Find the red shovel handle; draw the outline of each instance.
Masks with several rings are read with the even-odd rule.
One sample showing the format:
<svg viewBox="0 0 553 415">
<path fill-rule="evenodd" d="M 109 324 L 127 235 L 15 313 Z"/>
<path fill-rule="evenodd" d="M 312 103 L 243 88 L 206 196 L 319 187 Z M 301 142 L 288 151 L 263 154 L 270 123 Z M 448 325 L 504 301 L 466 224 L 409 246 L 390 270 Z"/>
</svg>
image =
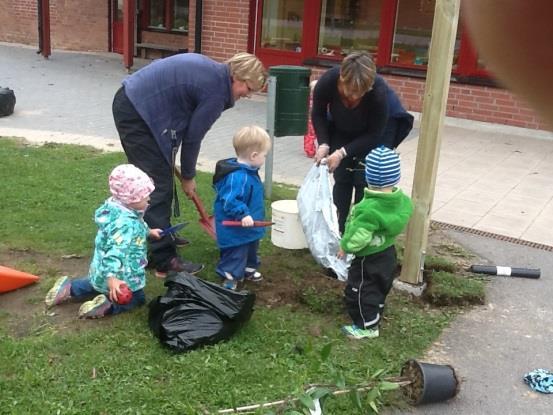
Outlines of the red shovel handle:
<svg viewBox="0 0 553 415">
<path fill-rule="evenodd" d="M 205 210 L 203 204 L 197 195 L 197 194 L 193 193 L 192 200 L 197 210 L 200 215 L 201 219 L 205 221 L 209 221 L 209 216 Z"/>
<path fill-rule="evenodd" d="M 223 222 L 222 220 L 222 225 L 227 226 L 241 227 L 242 225 L 241 221 L 224 220 Z M 268 221 L 254 221 L 254 225 L 252 226 L 257 227 L 272 226 L 274 222 Z"/>
</svg>

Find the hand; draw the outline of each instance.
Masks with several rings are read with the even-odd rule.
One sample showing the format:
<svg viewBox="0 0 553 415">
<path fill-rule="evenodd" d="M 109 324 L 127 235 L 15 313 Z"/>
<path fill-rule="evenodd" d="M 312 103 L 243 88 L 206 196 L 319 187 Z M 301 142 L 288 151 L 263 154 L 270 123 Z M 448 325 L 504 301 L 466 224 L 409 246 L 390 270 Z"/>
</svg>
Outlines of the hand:
<svg viewBox="0 0 553 415">
<path fill-rule="evenodd" d="M 330 172 L 334 172 L 336 169 L 340 164 L 344 156 L 343 155 L 340 150 L 335 150 L 330 156 L 326 158 L 326 163 Z"/>
<path fill-rule="evenodd" d="M 161 239 L 161 232 L 163 232 L 163 230 L 158 228 L 154 229 L 150 229 L 148 235 L 151 239 L 153 239 L 157 240 Z"/>
<path fill-rule="evenodd" d="M 329 151 L 329 146 L 325 144 L 322 144 L 318 146 L 318 147 L 314 157 L 314 160 L 318 167 L 319 164 L 320 166 L 321 161 L 328 155 Z"/>
<path fill-rule="evenodd" d="M 336 255 L 338 259 L 343 259 L 346 255 L 342 248 L 339 248 L 337 255 Z"/>
<path fill-rule="evenodd" d="M 251 227 L 254 225 L 254 221 L 252 217 L 252 216 L 249 215 L 243 218 L 242 218 L 241 222 L 243 227 Z"/>
<path fill-rule="evenodd" d="M 110 301 L 114 302 L 118 302 L 118 296 L 120 293 L 120 287 L 121 285 L 125 285 L 127 284 L 123 281 L 114 277 L 108 277 L 107 282 L 108 287 L 109 291 L 109 297 Z"/>
<path fill-rule="evenodd" d="M 184 177 L 181 181 L 181 186 L 183 191 L 187 196 L 188 198 L 192 198 L 192 197 L 196 192 L 196 185 L 195 180 L 194 178 L 190 179 L 184 179 Z"/>
</svg>

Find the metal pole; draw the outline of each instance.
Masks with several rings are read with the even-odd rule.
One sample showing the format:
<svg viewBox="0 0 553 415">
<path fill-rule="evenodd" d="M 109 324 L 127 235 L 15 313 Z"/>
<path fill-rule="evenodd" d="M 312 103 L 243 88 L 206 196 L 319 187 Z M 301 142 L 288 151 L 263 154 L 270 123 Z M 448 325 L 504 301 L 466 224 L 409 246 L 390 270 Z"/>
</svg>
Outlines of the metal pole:
<svg viewBox="0 0 553 415">
<path fill-rule="evenodd" d="M 276 100 L 276 92 L 277 80 L 275 76 L 270 76 L 268 79 L 267 111 L 267 126 L 266 128 L 271 140 L 271 148 L 267 155 L 265 165 L 265 177 L 264 181 L 265 197 L 270 200 L 272 188 L 272 179 L 273 165 L 274 143 L 275 118 Z"/>
</svg>

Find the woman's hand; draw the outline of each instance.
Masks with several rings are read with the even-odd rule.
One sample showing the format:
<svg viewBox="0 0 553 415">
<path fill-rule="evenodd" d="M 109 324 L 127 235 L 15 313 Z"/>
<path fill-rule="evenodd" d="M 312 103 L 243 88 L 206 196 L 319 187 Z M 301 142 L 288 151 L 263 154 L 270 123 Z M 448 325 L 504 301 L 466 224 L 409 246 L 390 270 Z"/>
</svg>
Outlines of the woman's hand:
<svg viewBox="0 0 553 415">
<path fill-rule="evenodd" d="M 161 239 L 161 235 L 162 229 L 157 228 L 155 229 L 149 229 L 149 231 L 148 236 L 152 239 L 158 240 Z"/>
<path fill-rule="evenodd" d="M 318 147 L 316 152 L 314 156 L 314 160 L 318 167 L 319 164 L 320 166 L 321 161 L 328 155 L 329 151 L 329 146 L 326 144 L 320 144 Z"/>
<path fill-rule="evenodd" d="M 196 192 L 196 185 L 195 180 L 194 178 L 190 179 L 184 179 L 184 177 L 181 181 L 181 186 L 183 191 L 187 196 L 188 198 L 192 198 L 192 197 Z"/>
<path fill-rule="evenodd" d="M 126 285 L 126 283 L 125 282 L 114 277 L 108 277 L 107 282 L 108 287 L 109 291 L 109 297 L 110 301 L 114 302 L 118 302 L 118 296 L 120 293 L 120 286 L 122 285 Z"/>
<path fill-rule="evenodd" d="M 249 215 L 243 218 L 242 218 L 241 222 L 243 227 L 251 227 L 254 225 L 254 221 L 252 217 L 252 216 Z"/>
<path fill-rule="evenodd" d="M 337 255 L 336 255 L 338 259 L 343 259 L 345 257 L 345 253 L 342 248 L 339 248 Z"/>
<path fill-rule="evenodd" d="M 330 156 L 326 158 L 326 163 L 330 172 L 334 172 L 341 162 L 344 157 L 343 153 L 340 148 L 339 150 L 334 151 Z"/>
</svg>

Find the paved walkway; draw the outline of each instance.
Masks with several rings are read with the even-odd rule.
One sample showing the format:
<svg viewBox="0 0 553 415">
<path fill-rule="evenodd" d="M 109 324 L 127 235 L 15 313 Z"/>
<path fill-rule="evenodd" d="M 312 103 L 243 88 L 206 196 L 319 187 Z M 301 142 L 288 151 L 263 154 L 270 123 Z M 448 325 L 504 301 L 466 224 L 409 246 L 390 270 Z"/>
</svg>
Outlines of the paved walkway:
<svg viewBox="0 0 553 415">
<path fill-rule="evenodd" d="M 443 137 L 431 219 L 450 224 L 551 246 L 553 241 L 553 133 L 447 118 Z M 51 141 L 93 145 L 108 150 L 121 150 L 111 115 L 111 100 L 121 81 L 127 74 L 122 65 L 120 56 L 112 54 L 87 54 L 55 51 L 48 61 L 36 54 L 33 48 L 0 44 L 0 85 L 14 88 L 17 98 L 16 111 L 12 116 L 0 118 L 0 136 L 20 136 L 35 142 Z M 208 133 L 200 153 L 199 168 L 212 172 L 215 161 L 233 154 L 231 139 L 233 132 L 242 125 L 252 123 L 266 126 L 266 108 L 264 95 L 257 95 L 250 99 L 240 100 L 234 108 L 225 112 Z M 280 137 L 275 139 L 273 173 L 273 181 L 299 185 L 313 162 L 303 154 L 303 137 Z M 399 148 L 402 155 L 402 187 L 410 193 L 415 169 L 418 132 L 416 127 L 409 137 Z M 147 61 L 137 60 L 137 68 Z"/>
</svg>

